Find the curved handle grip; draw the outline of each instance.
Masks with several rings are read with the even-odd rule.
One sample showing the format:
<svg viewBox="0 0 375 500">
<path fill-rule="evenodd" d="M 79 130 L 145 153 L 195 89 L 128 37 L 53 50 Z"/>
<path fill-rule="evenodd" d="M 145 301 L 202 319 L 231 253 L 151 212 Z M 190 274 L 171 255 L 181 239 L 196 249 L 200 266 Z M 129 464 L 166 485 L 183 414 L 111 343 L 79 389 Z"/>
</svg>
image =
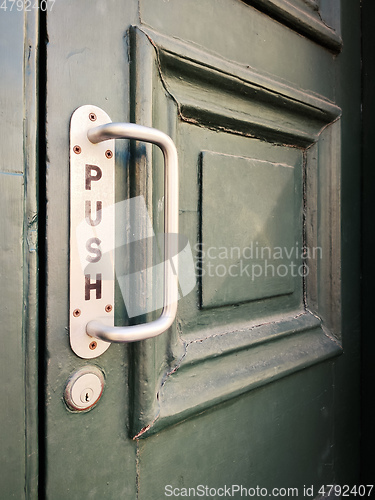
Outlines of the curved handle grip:
<svg viewBox="0 0 375 500">
<path fill-rule="evenodd" d="M 171 138 L 159 130 L 130 123 L 108 123 L 88 130 L 87 135 L 90 142 L 95 144 L 110 139 L 133 139 L 155 144 L 162 150 L 164 157 L 164 184 L 165 188 L 164 243 L 164 298 L 161 316 L 156 320 L 149 323 L 123 327 L 108 326 L 98 321 L 89 321 L 86 327 L 87 334 L 105 341 L 121 343 L 143 340 L 157 336 L 164 332 L 173 324 L 177 311 L 178 287 L 177 275 L 173 273 L 172 269 L 168 262 L 174 255 L 172 245 L 172 239 L 169 235 L 178 233 L 178 161 L 176 148 Z M 177 274 L 176 256 L 174 256 L 174 266 Z"/>
</svg>

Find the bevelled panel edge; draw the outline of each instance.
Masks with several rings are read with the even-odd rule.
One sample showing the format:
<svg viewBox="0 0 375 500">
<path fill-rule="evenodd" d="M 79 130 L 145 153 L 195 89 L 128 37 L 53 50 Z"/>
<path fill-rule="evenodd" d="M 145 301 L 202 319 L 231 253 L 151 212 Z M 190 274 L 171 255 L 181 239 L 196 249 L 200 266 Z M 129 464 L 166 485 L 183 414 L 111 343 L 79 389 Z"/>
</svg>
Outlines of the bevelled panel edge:
<svg viewBox="0 0 375 500">
<path fill-rule="evenodd" d="M 341 109 L 331 102 L 319 96 L 289 85 L 274 78 L 259 73 L 254 70 L 205 52 L 196 46 L 157 33 L 150 29 L 132 27 L 132 30 L 148 38 L 155 50 L 160 74 L 165 88 L 177 106 L 179 115 L 182 120 L 209 128 L 297 147 L 307 147 L 318 141 L 321 131 L 341 115 Z M 207 82 L 210 82 L 211 93 L 206 92 Z"/>
<path fill-rule="evenodd" d="M 166 379 L 159 393 L 159 413 L 153 423 L 138 434 L 135 438 L 144 438 L 201 413 L 219 404 L 223 403 L 243 394 L 341 354 L 343 349 L 334 339 L 326 335 L 321 326 L 314 326 L 309 329 L 303 329 L 291 335 L 284 335 L 271 341 L 233 352 L 229 355 L 221 355 L 214 357 L 210 357 L 186 370 L 176 370 Z"/>
<path fill-rule="evenodd" d="M 179 370 L 189 369 L 191 366 L 209 359 L 234 353 L 244 349 L 248 349 L 268 342 L 272 342 L 296 333 L 300 333 L 311 330 L 316 328 L 320 328 L 321 320 L 309 312 L 301 312 L 289 317 L 284 317 L 281 319 L 270 320 L 263 324 L 226 325 L 226 329 L 222 327 L 211 328 L 201 332 L 201 335 L 197 338 L 185 340 L 185 354 L 179 366 Z"/>
</svg>

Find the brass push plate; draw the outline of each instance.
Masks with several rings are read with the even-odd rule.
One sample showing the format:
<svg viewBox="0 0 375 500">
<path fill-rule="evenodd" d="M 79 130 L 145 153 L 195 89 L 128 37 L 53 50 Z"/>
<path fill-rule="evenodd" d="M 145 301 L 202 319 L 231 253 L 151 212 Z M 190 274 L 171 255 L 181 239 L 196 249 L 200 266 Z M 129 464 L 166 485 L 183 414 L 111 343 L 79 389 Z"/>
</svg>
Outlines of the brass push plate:
<svg viewBox="0 0 375 500">
<path fill-rule="evenodd" d="M 86 132 L 91 128 L 112 122 L 106 112 L 95 106 L 87 105 L 79 108 L 72 114 L 70 126 L 70 313 L 70 342 L 72 350 L 80 357 L 86 359 L 98 357 L 109 348 L 110 343 L 89 336 L 86 332 L 86 326 L 89 321 L 96 320 L 110 326 L 114 326 L 114 246 L 115 242 L 114 183 L 115 139 L 106 140 L 97 144 L 90 143 Z"/>
</svg>

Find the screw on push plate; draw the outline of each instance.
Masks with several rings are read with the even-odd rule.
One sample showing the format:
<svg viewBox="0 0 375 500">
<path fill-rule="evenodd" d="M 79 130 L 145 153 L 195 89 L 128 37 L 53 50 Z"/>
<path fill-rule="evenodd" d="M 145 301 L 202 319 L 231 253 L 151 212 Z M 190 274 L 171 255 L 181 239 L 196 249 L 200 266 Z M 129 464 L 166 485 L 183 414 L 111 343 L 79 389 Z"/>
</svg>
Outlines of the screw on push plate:
<svg viewBox="0 0 375 500">
<path fill-rule="evenodd" d="M 95 113 L 90 113 L 89 115 L 89 119 L 92 121 L 96 121 L 97 117 Z"/>
<path fill-rule="evenodd" d="M 111 150 L 106 150 L 105 155 L 108 159 L 112 158 L 113 154 Z"/>
<path fill-rule="evenodd" d="M 92 350 L 96 349 L 97 345 L 97 342 L 96 341 L 92 341 L 89 345 L 90 350 Z"/>
<path fill-rule="evenodd" d="M 75 309 L 73 312 L 73 316 L 75 317 L 79 317 L 81 314 L 81 310 L 79 309 Z"/>
<path fill-rule="evenodd" d="M 112 311 L 112 305 L 109 304 L 105 306 L 105 310 L 108 314 L 109 313 Z"/>
<path fill-rule="evenodd" d="M 73 148 L 74 153 L 79 154 L 81 153 L 81 147 L 79 145 L 75 145 Z"/>
</svg>

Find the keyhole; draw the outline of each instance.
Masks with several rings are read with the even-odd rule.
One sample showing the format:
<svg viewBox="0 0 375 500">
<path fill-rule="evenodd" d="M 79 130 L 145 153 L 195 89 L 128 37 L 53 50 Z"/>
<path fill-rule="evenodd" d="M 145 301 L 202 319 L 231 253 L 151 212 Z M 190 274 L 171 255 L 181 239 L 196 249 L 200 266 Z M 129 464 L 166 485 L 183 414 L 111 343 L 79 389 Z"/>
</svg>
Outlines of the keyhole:
<svg viewBox="0 0 375 500">
<path fill-rule="evenodd" d="M 94 399 L 94 393 L 92 388 L 86 387 L 81 393 L 80 398 L 81 402 L 87 406 L 89 406 Z"/>
</svg>

